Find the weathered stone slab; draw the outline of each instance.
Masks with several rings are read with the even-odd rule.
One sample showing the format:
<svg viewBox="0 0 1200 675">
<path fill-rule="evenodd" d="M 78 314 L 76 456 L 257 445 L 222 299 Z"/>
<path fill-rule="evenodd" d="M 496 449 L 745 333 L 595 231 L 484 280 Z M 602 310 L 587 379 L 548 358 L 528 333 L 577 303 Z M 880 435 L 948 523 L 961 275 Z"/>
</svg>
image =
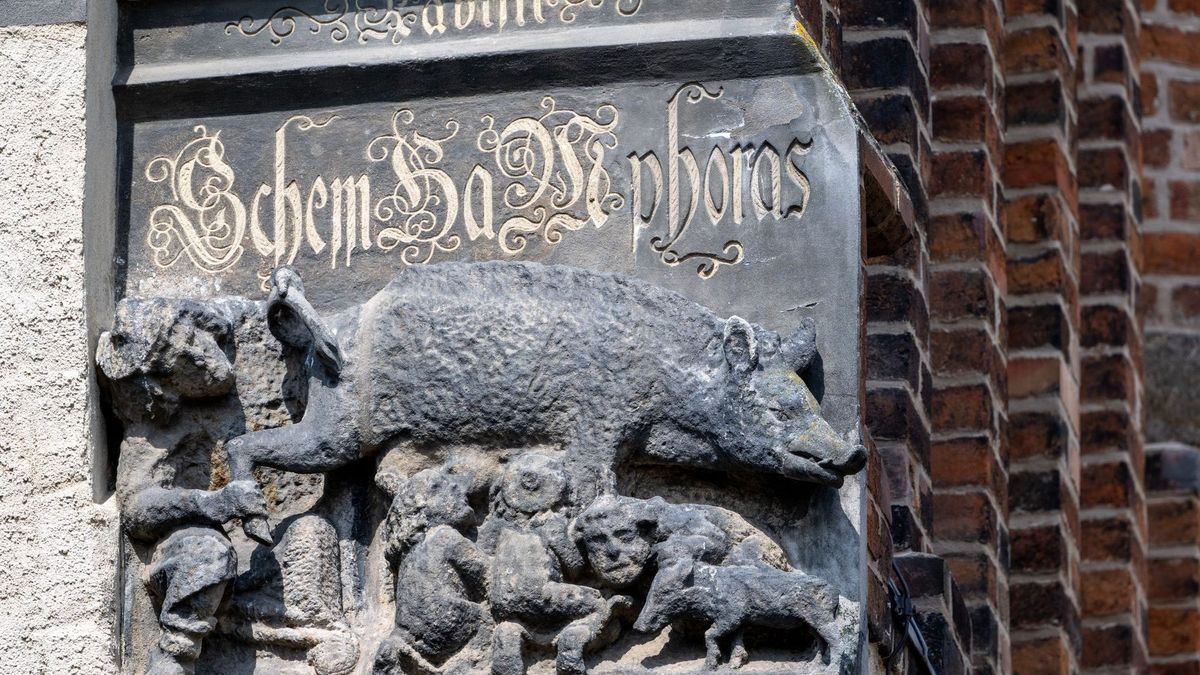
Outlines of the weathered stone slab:
<svg viewBox="0 0 1200 675">
<path fill-rule="evenodd" d="M 191 550 L 204 548 L 204 588 L 229 588 L 232 604 L 200 608 L 220 621 L 212 635 L 190 636 L 201 671 L 335 672 L 348 659 L 356 673 L 418 657 L 472 666 L 571 672 L 583 643 L 592 672 L 694 672 L 718 652 L 689 627 L 709 621 L 733 621 L 719 653 L 738 660 L 736 625 L 750 628 L 749 672 L 821 672 L 852 664 L 861 632 L 863 556 L 860 464 L 863 207 L 858 129 L 844 93 L 821 68 L 785 0 L 698 2 L 631 0 L 444 2 L 193 3 L 162 0 L 123 5 L 124 53 L 117 85 L 124 167 L 116 296 L 127 298 L 102 359 L 126 433 L 121 492 L 131 538 L 125 631 L 128 671 L 141 668 L 172 621 L 161 604 Z M 722 396 L 605 374 L 606 358 L 615 373 L 661 368 L 738 392 L 766 427 L 729 425 Z M 654 524 L 640 535 L 655 548 L 624 578 L 601 565 L 603 546 L 555 537 L 590 527 L 597 538 Z M 423 633 L 406 596 L 440 599 L 445 588 L 427 574 L 452 567 L 462 588 L 445 631 Z M 480 588 L 528 568 L 570 588 L 540 608 Z M 187 488 L 214 495 L 192 529 L 159 532 L 155 524 L 180 506 L 162 492 Z M 778 433 L 781 445 L 756 456 L 739 438 Z M 255 503 L 251 467 L 259 465 L 269 512 L 269 530 Z M 579 593 L 602 595 L 609 608 L 565 609 Z M 707 342 L 678 346 L 696 323 L 717 326 Z M 637 432 L 602 412 L 624 400 Z M 404 292 L 410 282 L 435 291 L 428 307 Z M 226 521 L 240 518 L 259 540 L 273 529 L 274 545 L 259 544 Z M 670 403 L 698 411 L 681 432 Z M 412 301 L 425 318 L 380 309 Z M 690 536 L 713 543 L 720 555 L 693 551 Z M 802 421 L 806 431 L 770 424 L 771 416 Z M 780 620 L 751 625 L 754 613 L 780 613 Z M 456 376 L 476 383 L 455 399 Z M 545 381 L 576 372 L 561 391 Z M 720 601 L 693 604 L 696 587 Z M 616 276 L 560 272 L 551 264 Z M 419 371 L 427 390 L 404 384 Z M 414 517 L 443 523 L 413 530 Z"/>
</svg>

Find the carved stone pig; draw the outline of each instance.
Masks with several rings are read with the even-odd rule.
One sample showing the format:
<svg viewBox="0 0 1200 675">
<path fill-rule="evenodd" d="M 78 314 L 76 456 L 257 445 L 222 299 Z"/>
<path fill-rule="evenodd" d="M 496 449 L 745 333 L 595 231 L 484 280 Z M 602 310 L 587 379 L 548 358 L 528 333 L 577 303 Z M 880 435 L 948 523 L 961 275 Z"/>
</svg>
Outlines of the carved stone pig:
<svg viewBox="0 0 1200 675">
<path fill-rule="evenodd" d="M 613 488 L 612 470 L 622 452 L 638 452 L 651 461 L 715 469 L 750 470 L 833 487 L 865 465 L 866 449 L 832 430 L 800 375 L 815 357 L 815 330 L 811 322 L 787 339 L 737 317 L 726 320 L 675 293 L 626 277 L 538 263 L 448 263 L 408 270 L 366 303 L 324 320 L 308 305 L 299 277 L 287 267 L 275 272 L 270 307 L 280 339 L 312 350 L 308 410 L 301 423 L 235 438 L 228 446 L 234 480 L 248 479 L 258 464 L 295 472 L 327 472 L 393 445 L 481 444 L 503 448 L 555 443 L 563 448 L 577 506 Z"/>
<path fill-rule="evenodd" d="M 846 652 L 854 643 L 841 634 L 839 595 L 835 589 L 820 579 L 799 572 L 785 571 L 765 565 L 713 565 L 703 562 L 685 564 L 686 570 L 666 575 L 664 583 L 657 583 L 649 596 L 634 628 L 641 632 L 653 632 L 679 620 L 697 621 L 705 624 L 706 668 L 713 671 L 719 667 L 724 642 L 731 639 L 730 666 L 737 669 L 749 659 L 744 642 L 744 630 L 749 627 L 784 629 L 808 626 L 819 634 L 827 661 L 836 672 L 845 672 L 850 662 Z"/>
</svg>

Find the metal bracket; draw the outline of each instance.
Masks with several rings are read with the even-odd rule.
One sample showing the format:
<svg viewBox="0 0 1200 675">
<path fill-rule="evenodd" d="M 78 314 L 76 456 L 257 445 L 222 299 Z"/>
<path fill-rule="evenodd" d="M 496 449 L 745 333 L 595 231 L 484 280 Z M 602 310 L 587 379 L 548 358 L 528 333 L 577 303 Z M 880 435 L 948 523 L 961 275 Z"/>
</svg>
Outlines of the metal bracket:
<svg viewBox="0 0 1200 675">
<path fill-rule="evenodd" d="M 916 611 L 909 587 L 899 567 L 893 559 L 891 566 L 895 578 L 888 581 L 889 591 L 889 604 L 893 619 L 893 627 L 903 627 L 905 639 L 895 640 L 892 651 L 885 660 L 888 671 L 892 673 L 895 663 L 906 647 L 911 647 L 919 658 L 919 662 L 930 675 L 939 675 L 939 671 L 930 662 L 928 645 L 916 621 Z"/>
</svg>

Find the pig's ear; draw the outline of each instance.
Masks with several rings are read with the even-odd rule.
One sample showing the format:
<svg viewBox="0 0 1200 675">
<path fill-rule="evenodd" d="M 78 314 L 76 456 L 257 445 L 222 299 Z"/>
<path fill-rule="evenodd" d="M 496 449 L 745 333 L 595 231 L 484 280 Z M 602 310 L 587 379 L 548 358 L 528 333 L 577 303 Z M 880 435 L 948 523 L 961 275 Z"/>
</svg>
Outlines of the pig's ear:
<svg viewBox="0 0 1200 675">
<path fill-rule="evenodd" d="M 726 322 L 724 330 L 724 349 L 726 360 L 736 372 L 744 373 L 754 370 L 758 363 L 758 343 L 753 326 L 745 320 L 734 315 Z"/>
<path fill-rule="evenodd" d="M 815 321 L 811 318 L 805 318 L 796 332 L 782 343 L 781 350 L 781 355 L 787 365 L 797 373 L 801 373 L 809 367 L 816 355 L 816 328 Z"/>
</svg>

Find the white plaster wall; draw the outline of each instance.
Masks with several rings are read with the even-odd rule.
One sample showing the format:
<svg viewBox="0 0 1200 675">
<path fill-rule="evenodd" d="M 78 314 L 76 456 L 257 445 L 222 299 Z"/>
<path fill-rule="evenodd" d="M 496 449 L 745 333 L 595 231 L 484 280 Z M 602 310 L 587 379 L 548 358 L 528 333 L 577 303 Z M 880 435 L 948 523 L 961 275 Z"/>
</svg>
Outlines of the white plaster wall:
<svg viewBox="0 0 1200 675">
<path fill-rule="evenodd" d="M 116 512 L 110 501 L 99 505 L 93 499 L 88 387 L 88 353 L 84 317 L 84 279 L 82 231 L 84 160 L 85 27 L 80 24 L 0 28 L 0 673 L 107 673 L 115 671 L 114 625 L 117 552 Z"/>
</svg>

